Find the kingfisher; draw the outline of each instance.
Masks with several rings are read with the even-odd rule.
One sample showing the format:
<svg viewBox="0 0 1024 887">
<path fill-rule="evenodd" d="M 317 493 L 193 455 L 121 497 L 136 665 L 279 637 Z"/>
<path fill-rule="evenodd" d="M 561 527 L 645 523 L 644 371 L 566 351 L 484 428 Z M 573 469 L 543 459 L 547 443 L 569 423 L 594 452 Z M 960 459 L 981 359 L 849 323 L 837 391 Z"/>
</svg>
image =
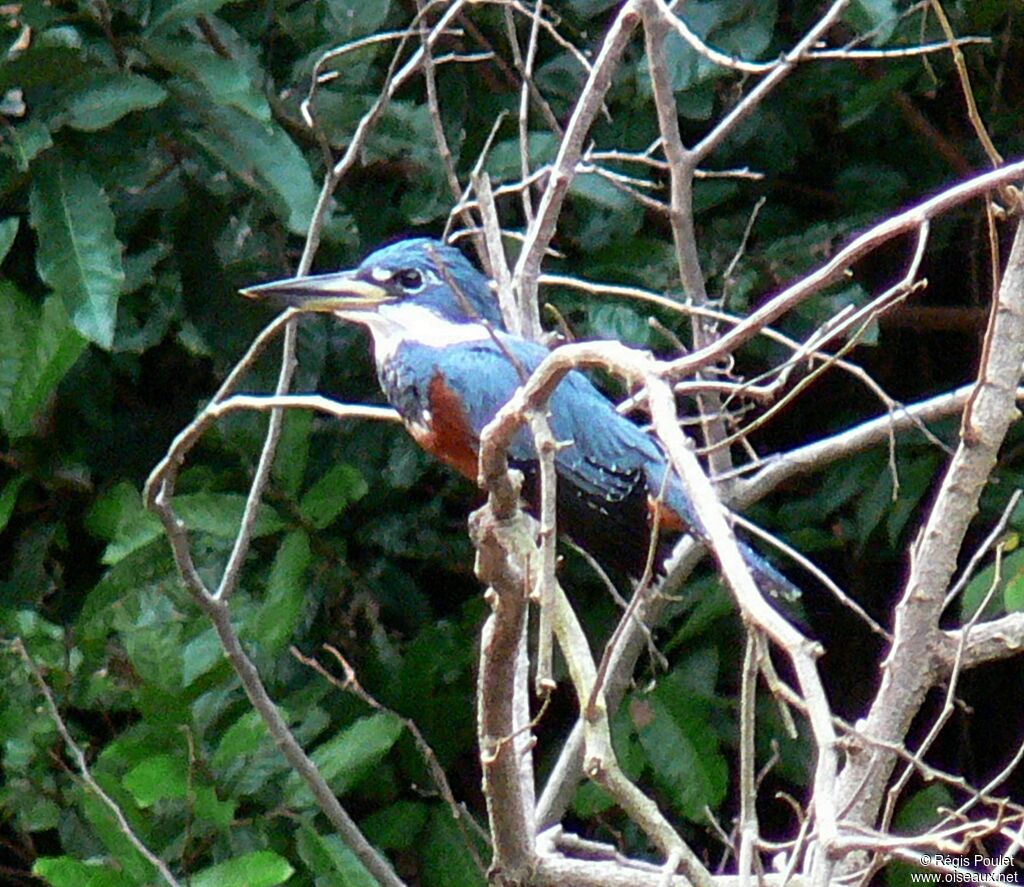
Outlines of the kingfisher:
<svg viewBox="0 0 1024 887">
<path fill-rule="evenodd" d="M 409 433 L 424 450 L 476 483 L 481 432 L 549 353 L 544 346 L 508 332 L 498 307 L 495 289 L 457 248 L 429 238 L 405 239 L 371 253 L 357 268 L 334 273 L 285 279 L 242 289 L 242 295 L 309 312 L 326 312 L 369 329 L 378 377 L 384 395 L 400 415 Z M 652 437 L 618 410 L 581 371 L 570 371 L 549 399 L 549 425 L 556 440 L 557 516 L 559 530 L 606 567 L 640 578 L 648 562 L 652 531 L 657 530 L 657 566 L 661 568 L 673 542 L 686 532 L 705 544 L 709 539 L 668 459 Z M 539 507 L 539 462 L 531 432 L 521 427 L 508 448 L 508 464 L 524 473 L 523 497 L 534 514 Z M 741 549 L 761 589 L 777 596 L 792 597 L 796 588 L 760 555 L 741 543 Z"/>
</svg>

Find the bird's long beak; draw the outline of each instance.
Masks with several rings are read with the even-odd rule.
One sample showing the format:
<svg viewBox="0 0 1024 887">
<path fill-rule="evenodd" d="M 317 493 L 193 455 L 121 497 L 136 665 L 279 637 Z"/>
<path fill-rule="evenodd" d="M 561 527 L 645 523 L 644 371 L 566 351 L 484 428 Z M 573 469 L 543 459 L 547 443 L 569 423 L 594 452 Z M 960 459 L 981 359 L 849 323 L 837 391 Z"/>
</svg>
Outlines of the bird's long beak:
<svg viewBox="0 0 1024 887">
<path fill-rule="evenodd" d="M 386 288 L 358 277 L 353 270 L 329 274 L 286 279 L 244 288 L 240 292 L 246 298 L 264 300 L 281 307 L 293 307 L 303 311 L 331 312 L 355 310 L 372 310 L 393 298 Z"/>
</svg>

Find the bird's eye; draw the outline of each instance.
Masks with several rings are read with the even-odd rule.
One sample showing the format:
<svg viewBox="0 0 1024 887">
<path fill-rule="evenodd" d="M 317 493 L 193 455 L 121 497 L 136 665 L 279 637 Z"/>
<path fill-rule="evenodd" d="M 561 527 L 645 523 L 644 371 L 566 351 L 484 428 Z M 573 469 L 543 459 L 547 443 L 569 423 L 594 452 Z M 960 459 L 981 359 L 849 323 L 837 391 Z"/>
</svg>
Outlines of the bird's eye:
<svg viewBox="0 0 1024 887">
<path fill-rule="evenodd" d="M 406 292 L 415 292 L 421 289 L 424 283 L 422 273 L 415 269 L 406 269 L 395 272 L 394 279 Z"/>
</svg>

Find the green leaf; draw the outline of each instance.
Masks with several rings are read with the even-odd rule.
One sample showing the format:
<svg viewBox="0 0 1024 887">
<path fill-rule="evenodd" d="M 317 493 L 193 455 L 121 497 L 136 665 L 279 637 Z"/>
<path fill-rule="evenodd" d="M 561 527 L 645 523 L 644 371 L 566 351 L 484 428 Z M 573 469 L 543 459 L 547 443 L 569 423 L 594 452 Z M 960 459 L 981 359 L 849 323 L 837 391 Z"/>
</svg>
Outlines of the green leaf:
<svg viewBox="0 0 1024 887">
<path fill-rule="evenodd" d="M 319 746 L 312 754 L 312 758 L 324 778 L 338 795 L 343 795 L 370 773 L 396 742 L 403 729 L 402 721 L 392 714 L 377 713 L 357 720 L 338 735 Z M 308 788 L 298 775 L 293 773 L 289 777 L 285 796 L 287 804 L 295 806 L 311 806 L 314 802 Z"/>
<path fill-rule="evenodd" d="M 899 470 L 900 489 L 899 497 L 892 505 L 886 522 L 889 542 L 894 548 L 910 517 L 915 513 L 921 500 L 931 487 L 935 479 L 941 460 L 938 453 L 929 453 L 919 457 L 906 466 L 900 465 Z"/>
<path fill-rule="evenodd" d="M 446 807 L 434 805 L 422 851 L 424 874 L 422 884 L 426 887 L 483 887 L 487 882 L 466 845 L 466 840 Z M 478 847 L 478 855 L 483 848 Z"/>
<path fill-rule="evenodd" d="M 880 77 L 868 79 L 840 95 L 841 126 L 845 129 L 867 122 L 880 108 L 888 105 L 893 94 L 915 79 L 917 73 L 912 67 L 902 66 L 894 66 L 881 72 Z"/>
<path fill-rule="evenodd" d="M 341 463 L 333 466 L 305 493 L 300 504 L 300 512 L 318 529 L 323 529 L 330 525 L 341 512 L 350 504 L 360 499 L 366 494 L 368 487 L 360 471 L 353 466 Z"/>
<path fill-rule="evenodd" d="M 696 602 L 677 631 L 664 647 L 664 652 L 669 653 L 690 644 L 693 639 L 703 637 L 715 622 L 732 617 L 735 612 L 735 606 L 731 595 L 719 581 L 701 581 L 695 583 L 694 591 L 702 592 L 696 595 Z"/>
<path fill-rule="evenodd" d="M 297 848 L 301 857 L 312 872 L 316 874 L 318 887 L 375 887 L 379 882 L 370 874 L 338 835 L 322 835 L 307 827 L 300 831 L 297 842 Z"/>
<path fill-rule="evenodd" d="M 577 816 L 589 818 L 605 812 L 615 807 L 617 803 L 614 797 L 594 782 L 585 781 L 578 786 L 572 802 L 572 810 Z"/>
<path fill-rule="evenodd" d="M 496 143 L 487 157 L 487 171 L 496 181 L 516 178 L 520 173 L 520 140 L 516 138 Z M 531 161 L 537 164 L 552 162 L 557 153 L 559 142 L 554 134 L 545 132 L 531 132 L 528 139 L 528 148 Z"/>
<path fill-rule="evenodd" d="M 189 529 L 205 532 L 218 537 L 232 539 L 237 535 L 246 505 L 246 497 L 240 494 L 200 492 L 179 496 L 174 500 L 177 513 Z M 285 525 L 269 505 L 260 504 L 253 530 L 254 537 L 259 537 L 279 531 Z"/>
<path fill-rule="evenodd" d="M 608 9 L 617 4 L 618 0 L 569 0 L 568 5 L 581 17 L 589 19 L 604 12 Z"/>
<path fill-rule="evenodd" d="M 123 873 L 114 870 L 98 862 L 85 863 L 68 856 L 59 857 L 39 857 L 33 865 L 32 873 L 52 887 L 134 887 L 138 882 Z"/>
<path fill-rule="evenodd" d="M 20 218 L 15 216 L 3 220 L 0 224 L 0 263 L 4 260 L 10 250 L 18 231 L 20 223 Z"/>
<path fill-rule="evenodd" d="M 223 768 L 229 765 L 237 758 L 252 754 L 263 745 L 270 742 L 270 736 L 264 721 L 256 711 L 249 711 L 242 715 L 226 730 L 212 759 L 213 767 Z"/>
<path fill-rule="evenodd" d="M 53 145 L 49 129 L 43 122 L 35 120 L 29 120 L 6 130 L 2 151 L 14 157 L 19 172 L 26 172 L 32 160 L 40 153 Z"/>
<path fill-rule="evenodd" d="M 400 800 L 369 816 L 361 822 L 361 828 L 368 839 L 375 845 L 384 849 L 395 850 L 407 850 L 415 846 L 427 821 L 430 808 L 425 802 Z"/>
<path fill-rule="evenodd" d="M 894 818 L 894 831 L 900 835 L 923 834 L 939 820 L 939 809 L 952 807 L 955 802 L 947 786 L 932 784 L 912 794 L 903 801 Z M 914 873 L 928 871 L 910 863 L 896 862 L 885 868 L 885 882 L 888 887 L 908 887 L 921 881 Z M 937 878 L 937 882 L 942 882 L 942 878 Z"/>
<path fill-rule="evenodd" d="M 216 116 L 208 116 L 207 127 L 190 133 L 195 140 L 220 163 L 224 171 L 239 178 L 245 186 L 251 186 L 254 180 L 274 203 L 278 204 L 287 226 L 293 233 L 304 234 L 308 228 L 318 196 L 318 190 L 305 157 L 288 135 L 274 122 L 264 124 L 223 105 L 216 109 Z"/>
<path fill-rule="evenodd" d="M 311 558 L 309 539 L 305 531 L 297 530 L 287 536 L 277 553 L 270 574 L 267 594 L 256 616 L 253 632 L 264 650 L 271 655 L 279 653 L 291 638 L 302 615 L 306 602 L 306 586 L 304 580 Z"/>
<path fill-rule="evenodd" d="M 146 32 L 148 35 L 177 26 L 200 15 L 208 15 L 213 13 L 231 0 L 157 0 L 153 5 L 153 19 Z"/>
<path fill-rule="evenodd" d="M 1011 599 L 1016 603 L 1017 588 L 1024 569 L 1024 549 L 1017 549 L 1002 557 L 998 563 L 1000 584 L 992 594 L 984 611 L 979 618 L 983 620 L 992 618 L 1000 613 L 1001 605 L 1009 602 L 1000 593 L 1000 587 L 1004 595 L 1009 594 Z M 988 596 L 996 579 L 996 561 L 992 562 L 970 580 L 962 595 L 960 618 L 963 623 L 975 616 L 976 612 Z"/>
<path fill-rule="evenodd" d="M 102 556 L 102 563 L 113 566 L 132 553 L 160 536 L 163 531 L 159 519 L 153 514 L 145 509 L 140 492 L 131 483 L 123 482 L 107 491 L 95 501 L 85 517 L 85 527 L 90 533 L 110 543 Z"/>
<path fill-rule="evenodd" d="M 81 52 L 80 35 L 72 28 L 52 28 L 45 32 L 35 35 L 30 50 L 13 56 L 5 52 L 4 62 L 0 67 L 0 95 L 13 87 L 26 89 L 30 87 L 51 86 L 55 83 L 68 83 L 72 78 L 86 76 L 88 62 L 84 61 L 85 53 Z M 22 4 L 22 10 L 43 7 L 42 2 Z"/>
<path fill-rule="evenodd" d="M 121 826 L 108 806 L 90 792 L 82 796 L 81 807 L 89 824 L 121 868 L 134 884 L 153 883 L 156 876 L 155 868 L 135 847 L 123 831 Z M 137 812 L 133 809 L 132 800 L 118 785 L 112 785 L 108 774 L 94 774 L 104 789 L 117 801 L 132 827 L 138 832 Z"/>
<path fill-rule="evenodd" d="M 716 808 L 724 798 L 728 785 L 728 766 L 708 721 L 709 706 L 707 700 L 685 693 L 675 674 L 660 682 L 654 692 L 638 700 L 633 712 L 639 738 L 658 782 L 670 793 L 673 806 L 684 816 L 694 822 L 703 821 L 705 807 Z"/>
<path fill-rule="evenodd" d="M 207 822 L 221 829 L 226 829 L 233 823 L 238 802 L 230 799 L 221 801 L 218 797 L 215 790 L 212 786 L 200 785 L 195 788 L 195 814 L 202 821 Z"/>
<path fill-rule="evenodd" d="M 0 494 L 0 533 L 6 528 L 14 509 L 19 492 L 28 479 L 28 475 L 20 474 L 7 483 Z"/>
<path fill-rule="evenodd" d="M 215 629 L 211 627 L 201 632 L 186 644 L 183 657 L 183 667 L 182 678 L 183 686 L 189 686 L 197 679 L 224 661 L 224 652 L 218 636 Z"/>
<path fill-rule="evenodd" d="M 1006 584 L 1003 595 L 1004 602 L 1007 612 L 1019 612 L 1024 610 L 1024 564 L 1006 577 Z"/>
<path fill-rule="evenodd" d="M 583 174 L 575 177 L 570 189 L 570 194 L 584 199 L 610 211 L 623 212 L 632 206 L 634 201 L 629 195 L 616 188 L 608 181 L 595 174 Z"/>
<path fill-rule="evenodd" d="M 273 887 L 284 882 L 290 878 L 294 870 L 287 860 L 272 851 L 263 850 L 248 853 L 225 862 L 219 863 L 198 872 L 191 877 L 190 882 L 191 887 Z"/>
<path fill-rule="evenodd" d="M 12 438 L 31 434 L 33 419 L 47 404 L 57 385 L 77 360 L 85 346 L 85 342 L 73 328 L 61 300 L 56 296 L 47 297 L 40 312 L 9 283 L 0 281 L 0 417 L 7 432 Z"/>
<path fill-rule="evenodd" d="M 902 803 L 894 819 L 895 830 L 897 834 L 907 835 L 923 833 L 938 821 L 940 808 L 953 806 L 955 801 L 947 786 L 936 784 L 932 784 L 914 793 Z"/>
<path fill-rule="evenodd" d="M 165 39 L 148 41 L 145 45 L 146 51 L 161 67 L 202 87 L 218 105 L 233 107 L 264 124 L 269 124 L 272 118 L 270 106 L 265 96 L 241 62 L 234 58 L 224 58 L 205 46 L 182 40 Z"/>
<path fill-rule="evenodd" d="M 620 304 L 602 304 L 596 303 L 588 307 L 588 319 L 594 335 L 598 338 L 616 339 L 638 347 L 645 347 L 650 345 L 653 339 L 652 330 L 645 317 L 628 306 Z"/>
<path fill-rule="evenodd" d="M 76 329 L 85 337 L 108 350 L 112 344 L 116 319 L 117 299 L 124 282 L 122 259 L 123 248 L 114 231 L 115 221 L 107 196 L 87 171 L 56 154 L 47 154 L 47 162 L 34 165 L 35 173 L 30 199 L 30 221 L 37 233 L 39 243 L 36 261 L 39 276 L 62 297 Z"/>
<path fill-rule="evenodd" d="M 281 437 L 273 467 L 273 476 L 284 492 L 291 497 L 297 496 L 302 484 L 309 452 L 309 441 L 313 417 L 312 410 L 289 410 L 285 412 Z"/>
<path fill-rule="evenodd" d="M 151 757 L 141 762 L 126 773 L 122 778 L 122 783 L 132 794 L 139 806 L 143 808 L 149 807 L 158 801 L 171 798 L 185 798 L 188 787 L 188 776 L 184 762 L 169 755 L 164 754 Z"/>
<path fill-rule="evenodd" d="M 740 4 L 733 2 L 708 2 L 688 5 L 680 13 L 692 31 L 721 52 L 751 61 L 756 60 L 769 45 L 776 21 L 777 11 L 775 2 L 764 2 Z M 689 98 L 694 89 L 704 95 L 706 82 L 721 77 L 725 70 L 702 56 L 678 35 L 671 31 L 666 42 L 666 55 L 673 88 L 676 92 L 685 91 L 682 98 Z M 684 100 L 679 111 L 685 116 L 697 118 L 705 116 L 686 108 Z"/>
<path fill-rule="evenodd" d="M 183 666 L 182 625 L 178 622 L 171 622 L 167 617 L 155 622 L 145 622 L 132 628 L 124 637 L 125 649 L 139 678 L 155 687 L 173 694 L 178 693 L 183 685 Z"/>
<path fill-rule="evenodd" d="M 141 75 L 110 71 L 102 71 L 93 75 L 65 100 L 65 110 L 68 125 L 76 129 L 91 132 L 102 130 L 122 117 L 135 111 L 148 109 L 158 106 L 167 96 L 166 90 L 150 79 Z"/>
<path fill-rule="evenodd" d="M 894 31 L 899 21 L 899 13 L 894 0 L 853 0 L 843 16 L 860 31 L 873 33 L 871 45 L 878 46 L 886 43 Z"/>
<path fill-rule="evenodd" d="M 887 517 L 893 505 L 893 478 L 890 470 L 884 470 L 868 481 L 858 500 L 856 508 L 856 539 L 861 546 L 866 545 L 872 534 Z"/>
<path fill-rule="evenodd" d="M 21 379 L 22 368 L 28 344 L 26 340 L 34 337 L 37 320 L 34 307 L 24 295 L 20 293 L 14 285 L 0 280 L 0 416 L 9 430 L 9 412 L 16 388 Z"/>
<path fill-rule="evenodd" d="M 389 12 L 390 0 L 377 0 L 371 3 L 364 0 L 327 0 L 324 4 L 323 25 L 336 43 L 343 43 L 358 37 L 365 36 L 379 29 L 385 22 Z"/>
<path fill-rule="evenodd" d="M 137 512 L 126 516 L 119 528 L 117 537 L 107 546 L 101 559 L 102 563 L 109 566 L 115 565 L 134 552 L 142 548 L 162 535 L 163 529 L 158 518 L 153 514 L 141 509 Z"/>
<path fill-rule="evenodd" d="M 40 832 L 58 828 L 65 812 L 52 799 L 40 796 L 33 789 L 31 782 L 25 787 L 26 791 L 19 800 L 17 807 L 17 823 L 19 828 L 27 832 Z M 7 752 L 9 748 L 5 747 L 5 765 L 9 767 Z"/>
</svg>

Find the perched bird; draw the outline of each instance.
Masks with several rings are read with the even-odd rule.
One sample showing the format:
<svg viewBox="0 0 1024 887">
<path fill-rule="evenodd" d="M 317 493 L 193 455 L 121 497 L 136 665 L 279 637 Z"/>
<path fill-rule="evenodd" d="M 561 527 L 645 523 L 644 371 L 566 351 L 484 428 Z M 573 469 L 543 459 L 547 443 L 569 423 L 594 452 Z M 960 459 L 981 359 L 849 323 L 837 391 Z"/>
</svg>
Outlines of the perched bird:
<svg viewBox="0 0 1024 887">
<path fill-rule="evenodd" d="M 366 327 L 372 336 L 380 387 L 421 447 L 475 482 L 481 431 L 549 352 L 542 345 L 507 333 L 489 282 L 457 249 L 430 238 L 403 240 L 373 252 L 356 269 L 323 275 L 288 279 L 247 288 L 242 295 L 266 299 L 306 311 L 326 312 Z M 621 414 L 583 373 L 569 372 L 549 400 L 550 428 L 561 445 L 556 454 L 558 529 L 606 566 L 640 577 L 649 555 L 652 515 L 659 514 L 659 566 L 673 541 L 683 532 L 708 541 L 679 480 L 653 438 Z M 536 509 L 539 491 L 537 455 L 530 430 L 521 428 L 507 451 L 510 465 L 525 473 L 524 498 Z M 790 596 L 795 587 L 758 554 L 742 546 L 756 580 L 766 592 Z"/>
</svg>

